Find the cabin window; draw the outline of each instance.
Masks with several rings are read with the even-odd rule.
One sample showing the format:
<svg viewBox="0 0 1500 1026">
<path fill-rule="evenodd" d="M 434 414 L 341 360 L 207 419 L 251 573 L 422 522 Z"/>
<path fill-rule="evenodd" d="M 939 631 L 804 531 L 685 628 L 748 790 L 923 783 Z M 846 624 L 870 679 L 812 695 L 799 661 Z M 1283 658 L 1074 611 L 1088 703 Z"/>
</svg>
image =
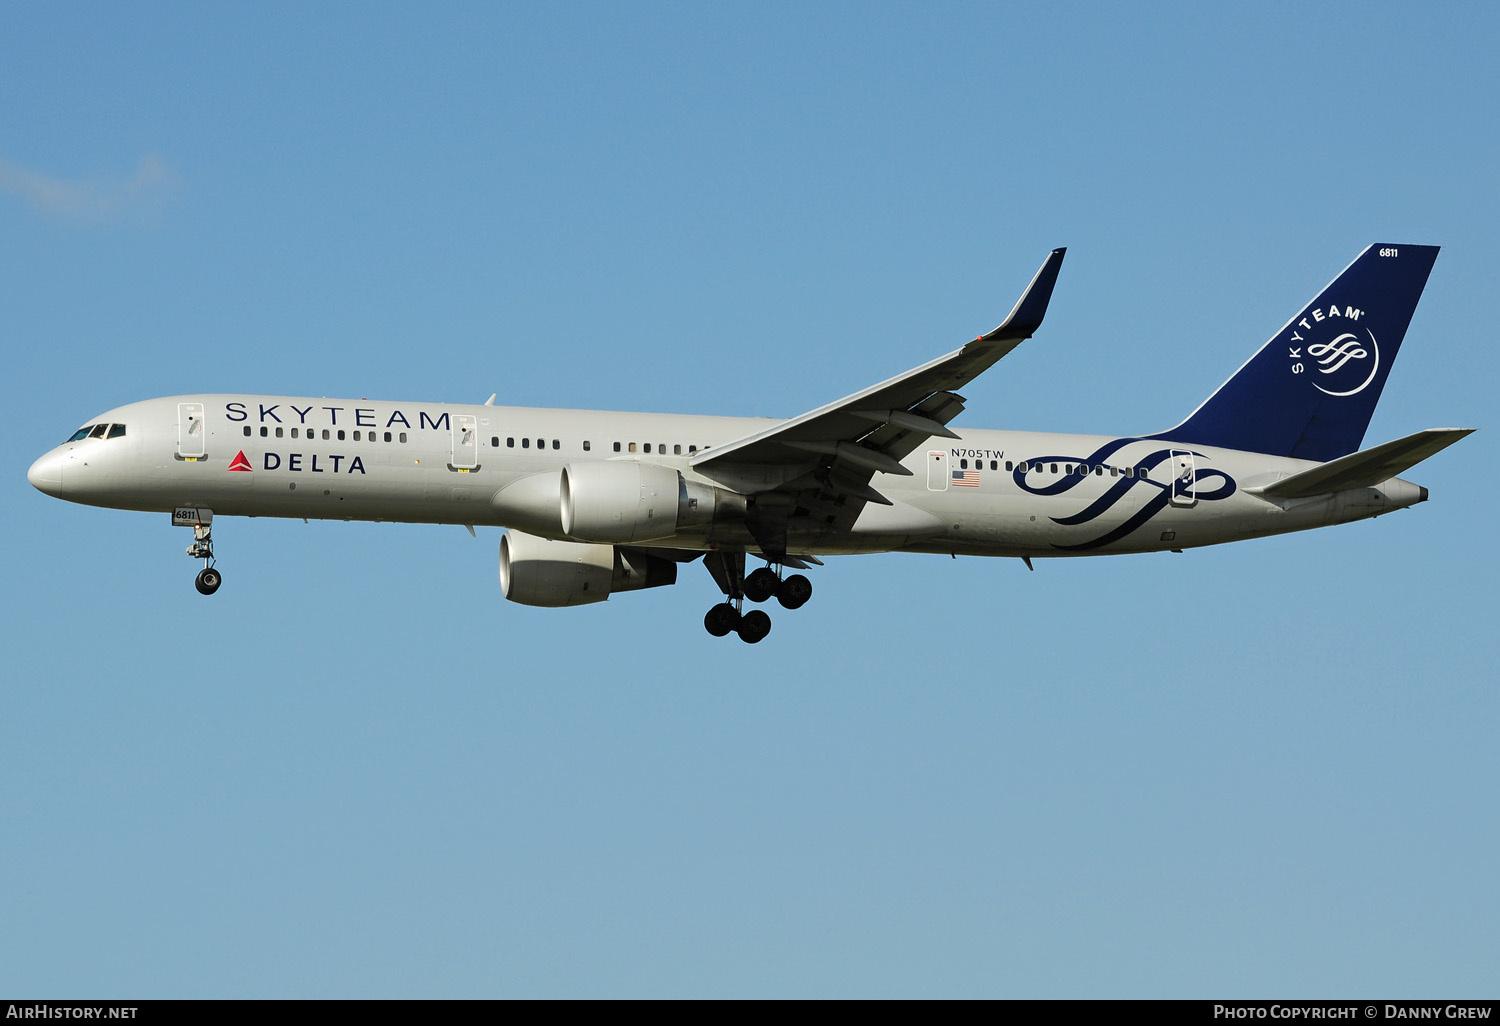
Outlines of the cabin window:
<svg viewBox="0 0 1500 1026">
<path fill-rule="evenodd" d="M 275 437 L 279 438 L 283 437 L 283 428 L 279 426 L 275 428 Z"/>
<path fill-rule="evenodd" d="M 631 442 L 628 446 L 628 450 L 631 454 L 637 452 L 637 443 Z"/>
<path fill-rule="evenodd" d="M 362 438 L 362 434 L 360 430 L 355 430 L 352 434 L 352 440 L 356 441 L 360 441 Z"/>
<path fill-rule="evenodd" d="M 252 430 L 249 425 L 245 425 L 243 429 L 243 434 L 248 437 L 252 435 Z"/>
<path fill-rule="evenodd" d="M 613 442 L 613 451 L 617 453 L 620 452 L 622 447 L 620 442 Z"/>
<path fill-rule="evenodd" d="M 296 426 L 291 429 L 291 437 L 295 438 L 299 437 L 299 430 Z"/>
<path fill-rule="evenodd" d="M 399 442 L 403 444 L 407 442 L 407 434 L 404 432 L 400 432 L 398 438 L 399 436 Z"/>
<path fill-rule="evenodd" d="M 556 439 L 552 439 L 552 449 L 556 450 L 560 449 L 560 440 Z"/>
<path fill-rule="evenodd" d="M 1050 471 L 1053 475 L 1058 473 L 1058 464 L 1054 463 L 1050 465 Z"/>
<path fill-rule="evenodd" d="M 522 449 L 530 448 L 530 437 L 522 437 Z"/>
<path fill-rule="evenodd" d="M 260 428 L 260 436 L 264 438 L 264 437 L 268 437 L 269 433 L 268 428 L 263 424 Z"/>
<path fill-rule="evenodd" d="M 506 443 L 508 448 L 515 448 L 515 437 L 508 437 Z"/>
<path fill-rule="evenodd" d="M 498 436 L 492 436 L 490 444 L 492 448 L 499 448 L 499 440 Z M 402 439 L 404 442 L 405 438 L 403 433 Z"/>
<path fill-rule="evenodd" d="M 582 447 L 583 451 L 591 451 L 591 442 L 588 440 L 583 440 Z"/>
<path fill-rule="evenodd" d="M 344 429 L 337 429 L 337 440 L 343 441 L 346 437 L 346 433 Z"/>
<path fill-rule="evenodd" d="M 694 445 L 689 445 L 689 454 L 693 454 L 697 452 L 698 446 Z"/>
<path fill-rule="evenodd" d="M 1014 469 L 1013 465 L 1013 461 L 1005 461 L 1005 469 L 1008 473 Z"/>
<path fill-rule="evenodd" d="M 539 449 L 545 449 L 545 439 L 537 439 L 536 447 Z"/>
<path fill-rule="evenodd" d="M 652 447 L 651 443 L 644 443 L 643 451 L 648 454 L 652 452 Z"/>
</svg>

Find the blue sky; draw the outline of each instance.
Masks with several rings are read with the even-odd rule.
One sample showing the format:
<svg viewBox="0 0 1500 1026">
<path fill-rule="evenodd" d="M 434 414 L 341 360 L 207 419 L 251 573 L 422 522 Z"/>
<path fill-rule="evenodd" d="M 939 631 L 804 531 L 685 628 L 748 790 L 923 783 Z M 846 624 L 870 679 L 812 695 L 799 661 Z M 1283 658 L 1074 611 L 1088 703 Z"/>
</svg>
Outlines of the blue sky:
<svg viewBox="0 0 1500 1026">
<path fill-rule="evenodd" d="M 5 682 L 0 703 L 0 992 L 20 996 L 1460 996 L 1495 992 L 1500 962 L 1496 732 L 1494 344 L 1499 11 L 1491 4 L 1047 5 L 224 5 L 12 4 L 0 9 L 0 387 L 13 429 L 3 458 Z M 1052 246 L 1070 250 L 1045 328 L 967 390 L 966 425 L 1131 434 L 1175 424 L 1369 242 L 1444 246 L 1366 443 L 1440 425 L 1482 429 L 1412 473 L 1433 501 L 1371 523 L 1182 554 L 1020 563 L 897 555 L 829 560 L 811 601 L 756 647 L 706 636 L 699 621 L 717 591 L 696 566 L 676 586 L 565 612 L 507 605 L 496 583 L 497 530 L 227 519 L 215 533 L 225 588 L 203 601 L 167 517 L 66 506 L 28 487 L 26 465 L 98 411 L 152 395 L 237 391 L 596 408 L 791 416 L 945 352 L 998 321 Z"/>
</svg>

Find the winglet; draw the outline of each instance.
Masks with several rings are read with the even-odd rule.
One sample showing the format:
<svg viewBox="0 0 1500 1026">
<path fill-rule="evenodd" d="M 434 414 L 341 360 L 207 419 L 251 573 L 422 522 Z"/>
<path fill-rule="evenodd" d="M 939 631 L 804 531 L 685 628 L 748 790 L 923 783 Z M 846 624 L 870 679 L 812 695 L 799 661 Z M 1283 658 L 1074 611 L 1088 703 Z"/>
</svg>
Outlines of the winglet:
<svg viewBox="0 0 1500 1026">
<path fill-rule="evenodd" d="M 984 342 L 1031 337 L 1040 326 L 1047 310 L 1066 250 L 1063 246 L 1052 251 L 1008 316 L 999 326 L 975 340 Z"/>
</svg>

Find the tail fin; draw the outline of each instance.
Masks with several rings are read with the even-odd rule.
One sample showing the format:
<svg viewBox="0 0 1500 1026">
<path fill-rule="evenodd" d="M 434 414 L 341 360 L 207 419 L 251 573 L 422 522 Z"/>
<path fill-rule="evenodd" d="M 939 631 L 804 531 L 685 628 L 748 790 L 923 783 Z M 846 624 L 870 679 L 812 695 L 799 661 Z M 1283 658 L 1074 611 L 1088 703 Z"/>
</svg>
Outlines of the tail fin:
<svg viewBox="0 0 1500 1026">
<path fill-rule="evenodd" d="M 1439 250 L 1436 246 L 1371 245 L 1179 426 L 1151 437 L 1186 443 L 1216 446 L 1325 462 L 1357 452 Z"/>
</svg>

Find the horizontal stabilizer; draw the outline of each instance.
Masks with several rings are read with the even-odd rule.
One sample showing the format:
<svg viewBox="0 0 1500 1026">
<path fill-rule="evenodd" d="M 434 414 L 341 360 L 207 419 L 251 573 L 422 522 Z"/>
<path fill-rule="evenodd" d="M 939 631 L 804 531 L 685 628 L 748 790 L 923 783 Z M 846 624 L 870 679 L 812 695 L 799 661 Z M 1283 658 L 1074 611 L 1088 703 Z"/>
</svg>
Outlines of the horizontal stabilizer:
<svg viewBox="0 0 1500 1026">
<path fill-rule="evenodd" d="M 1269 499 L 1292 499 L 1372 486 L 1390 479 L 1468 435 L 1475 429 L 1427 429 L 1426 430 L 1346 456 L 1261 487 L 1248 489 L 1251 493 Z"/>
</svg>

